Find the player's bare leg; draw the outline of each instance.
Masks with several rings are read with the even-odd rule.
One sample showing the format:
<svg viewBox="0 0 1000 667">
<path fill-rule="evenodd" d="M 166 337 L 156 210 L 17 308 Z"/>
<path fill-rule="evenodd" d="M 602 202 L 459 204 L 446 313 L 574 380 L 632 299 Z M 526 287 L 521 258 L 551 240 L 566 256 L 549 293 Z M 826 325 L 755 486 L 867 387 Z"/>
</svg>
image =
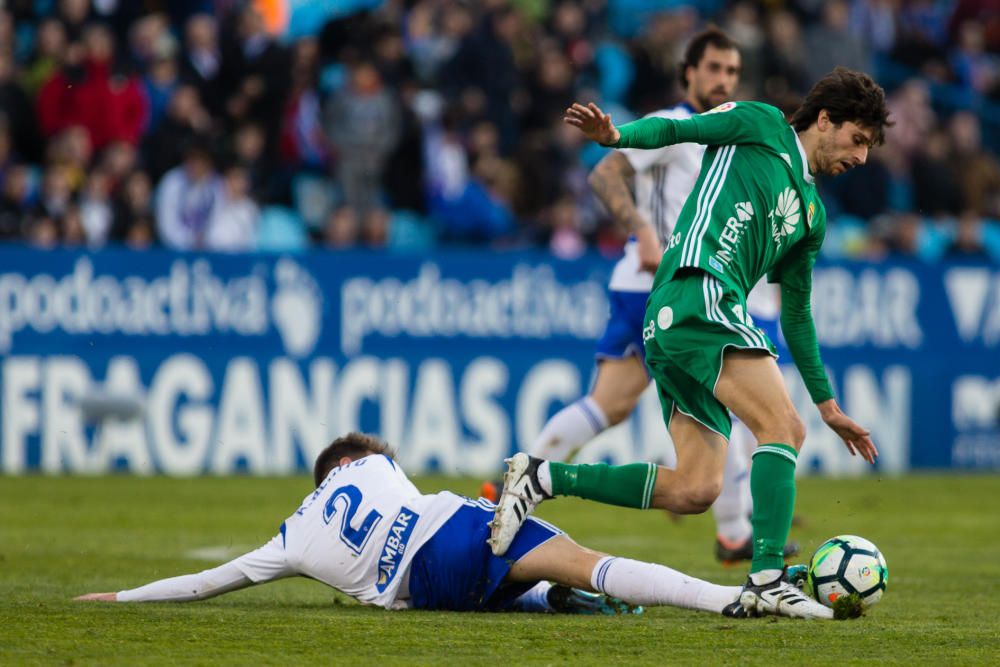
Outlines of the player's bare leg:
<svg viewBox="0 0 1000 667">
<path fill-rule="evenodd" d="M 523 582 L 546 580 L 589 591 L 597 590 L 591 585 L 591 575 L 598 562 L 607 554 L 582 547 L 566 535 L 559 535 L 537 547 L 513 564 L 507 576 L 510 581 Z"/>
<path fill-rule="evenodd" d="M 804 439 L 805 428 L 786 390 L 783 377 L 774 358 L 760 351 L 730 349 L 725 353 L 723 367 L 715 391 L 716 397 L 728 407 L 751 431 L 760 443 L 784 439 L 798 451 Z"/>
<path fill-rule="evenodd" d="M 831 618 L 832 611 L 804 595 L 794 586 L 784 581 L 784 550 L 791 523 L 795 498 L 795 464 L 805 436 L 805 428 L 790 399 L 775 360 L 769 355 L 754 351 L 728 350 L 724 357 L 723 368 L 715 389 L 716 397 L 732 411 L 753 433 L 759 444 L 754 454 L 751 469 L 751 492 L 753 496 L 753 517 L 754 551 L 750 574 L 740 601 L 747 610 L 767 613 L 787 613 L 808 618 Z"/>
<path fill-rule="evenodd" d="M 610 425 L 615 425 L 627 419 L 634 411 L 642 394 L 650 382 L 644 363 L 640 357 L 633 355 L 620 359 L 605 359 L 600 362 L 591 395 L 605 413 Z"/>
<path fill-rule="evenodd" d="M 719 493 L 726 451 L 725 439 L 687 416 L 677 413 L 670 426 L 677 453 L 677 469 L 671 469 L 651 463 L 637 463 L 615 466 L 602 463 L 592 464 L 567 464 L 547 461 L 519 453 L 507 460 L 508 470 L 504 478 L 504 487 L 491 527 L 490 544 L 495 555 L 504 554 L 523 523 L 539 503 L 556 495 L 573 495 L 608 504 L 643 509 L 658 508 L 686 514 L 705 512 Z"/>
<path fill-rule="evenodd" d="M 674 444 L 677 459 L 676 470 L 659 466 L 651 500 L 650 507 L 665 509 L 678 514 L 697 514 L 706 511 L 718 497 L 722 487 L 723 474 L 727 453 L 727 442 L 724 437 L 675 409 L 670 424 L 670 434 Z"/>
<path fill-rule="evenodd" d="M 712 507 L 712 512 L 716 525 L 716 558 L 725 563 L 730 563 L 740 559 L 732 557 L 735 552 L 749 550 L 752 557 L 752 528 L 750 522 L 752 502 L 749 486 L 750 457 L 757 442 L 743 423 L 735 419 L 730 437 L 726 462 L 724 467 L 722 491 Z"/>
<path fill-rule="evenodd" d="M 740 420 L 734 419 L 723 476 L 722 491 L 712 507 L 712 512 L 715 519 L 717 531 L 715 546 L 715 557 L 722 563 L 730 566 L 751 560 L 753 555 L 752 526 L 750 520 L 752 509 L 752 500 L 750 488 L 750 472 L 751 456 L 756 448 L 757 442 L 752 432 Z M 786 560 L 799 552 L 799 545 L 790 539 L 783 548 Z"/>
<path fill-rule="evenodd" d="M 565 475 L 569 480 L 556 480 L 557 475 L 563 475 L 563 469 L 549 463 L 546 469 L 539 469 L 541 498 L 551 495 L 578 495 L 575 491 L 586 490 L 584 497 L 602 502 L 632 507 L 665 509 L 679 514 L 695 514 L 705 512 L 720 494 L 728 444 L 724 437 L 675 409 L 669 429 L 678 455 L 675 470 L 660 465 L 652 469 L 654 478 L 650 489 L 650 464 L 634 464 L 612 467 L 601 464 L 590 466 L 575 466 Z"/>
<path fill-rule="evenodd" d="M 521 453 L 509 459 L 504 488 L 492 526 L 491 545 L 497 556 L 504 553 L 523 522 L 539 503 L 555 495 L 574 495 L 605 503 L 636 508 L 659 508 L 682 514 L 700 513 L 709 508 L 720 493 L 727 446 L 725 438 L 687 415 L 675 410 L 669 426 L 677 454 L 677 469 L 671 469 L 649 463 L 609 466 L 605 464 L 575 465 L 544 461 Z M 744 355 L 731 364 L 727 361 L 730 372 L 724 385 L 726 391 L 735 391 L 732 387 L 748 385 L 747 395 L 760 398 L 764 405 L 786 406 L 784 410 L 772 409 L 773 415 L 762 408 L 755 412 L 743 406 L 754 401 L 737 401 L 745 414 L 752 415 L 749 422 L 760 442 L 781 443 L 781 438 L 801 445 L 802 435 L 793 431 L 801 426 L 788 397 L 776 366 L 770 357 Z M 744 356 L 752 362 L 771 363 L 759 372 L 752 372 L 753 366 L 743 369 Z M 787 526 L 778 548 L 780 568 L 783 564 Z"/>
<path fill-rule="evenodd" d="M 789 396 L 777 364 L 770 355 L 752 351 L 730 350 L 725 354 L 722 371 L 715 389 L 716 395 L 750 430 L 759 444 L 754 454 L 750 474 L 750 486 L 754 504 L 753 524 L 755 544 L 752 572 L 766 571 L 771 575 L 784 566 L 784 547 L 791 524 L 795 500 L 795 464 L 805 436 L 805 428 Z"/>
<path fill-rule="evenodd" d="M 505 475 L 503 489 L 491 527 L 490 547 L 496 555 L 504 554 L 523 523 L 539 503 L 556 495 L 572 495 L 608 504 L 641 509 L 658 508 L 681 514 L 701 513 L 708 509 L 719 494 L 726 453 L 726 442 L 723 437 L 676 410 L 669 426 L 677 455 L 677 468 L 671 469 L 651 463 L 637 463 L 615 466 L 604 464 L 569 464 L 547 461 L 519 453 L 507 460 L 508 470 Z"/>
<path fill-rule="evenodd" d="M 725 354 L 722 372 L 716 387 L 716 395 L 753 433 L 759 444 L 753 455 L 751 478 L 754 511 L 752 520 L 755 539 L 755 546 L 752 572 L 767 570 L 772 575 L 784 565 L 784 547 L 790 527 L 795 497 L 795 464 L 805 436 L 805 428 L 790 399 L 775 360 L 769 355 L 753 351 L 731 350 Z"/>
<path fill-rule="evenodd" d="M 717 528 L 716 557 L 723 562 L 731 564 L 752 558 L 752 528 L 749 519 L 752 505 L 749 483 L 750 458 L 756 445 L 753 433 L 741 422 L 735 421 L 725 460 L 720 491 L 714 495 L 714 483 L 710 472 L 713 468 L 703 467 L 697 462 L 692 466 L 679 467 L 681 477 L 690 480 L 692 484 L 680 490 L 689 496 L 685 504 L 698 506 L 690 496 L 706 492 L 708 496 L 717 495 L 712 507 Z M 631 415 L 649 382 L 647 371 L 637 356 L 621 359 L 608 359 L 601 363 L 590 395 L 611 426 L 622 422 Z M 558 448 L 539 447 L 529 451 L 530 455 L 549 460 L 571 461 L 577 450 L 562 458 Z M 673 478 L 661 468 L 657 477 L 661 484 L 677 487 Z M 686 431 L 690 418 L 680 413 L 674 413 L 679 431 Z M 692 439 L 696 441 L 706 437 L 711 438 L 710 447 L 718 447 L 717 438 L 710 431 L 695 434 Z M 786 558 L 798 552 L 797 545 L 790 542 L 785 545 L 784 553 Z M 687 437 L 684 433 L 672 433 L 675 442 Z M 679 517 L 681 513 L 668 509 L 672 517 Z M 651 506 L 659 507 L 661 503 L 655 498 Z M 669 504 L 677 502 L 675 497 Z"/>
<path fill-rule="evenodd" d="M 596 591 L 636 605 L 653 606 L 667 605 L 720 613 L 736 601 L 740 593 L 740 586 L 720 586 L 685 575 L 662 565 L 614 557 L 582 547 L 566 536 L 562 535 L 551 539 L 530 552 L 514 564 L 508 574 L 508 580 L 522 582 L 547 580 L 586 590 Z"/>
</svg>

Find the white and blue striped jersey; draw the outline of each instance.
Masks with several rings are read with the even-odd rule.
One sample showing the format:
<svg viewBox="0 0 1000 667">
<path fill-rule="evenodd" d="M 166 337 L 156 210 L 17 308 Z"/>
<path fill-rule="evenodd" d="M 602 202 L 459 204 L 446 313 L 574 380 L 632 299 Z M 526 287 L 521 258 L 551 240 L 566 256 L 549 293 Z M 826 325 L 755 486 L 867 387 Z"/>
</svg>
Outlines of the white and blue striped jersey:
<svg viewBox="0 0 1000 667">
<path fill-rule="evenodd" d="M 705 147 L 699 144 L 684 143 L 651 150 L 637 149 L 619 149 L 635 171 L 634 190 L 636 207 L 641 216 L 654 227 L 662 247 L 667 248 L 678 216 L 698 177 Z M 610 290 L 632 292 L 648 292 L 652 289 L 653 274 L 639 271 L 638 255 L 635 242 L 631 240 L 626 245 L 624 256 L 615 267 L 609 286 Z M 646 116 L 676 119 L 689 118 L 694 112 L 688 104 L 681 104 L 672 108 L 654 112 Z"/>
<path fill-rule="evenodd" d="M 232 561 L 254 584 L 297 574 L 321 581 L 364 603 L 389 608 L 405 607 L 406 589 L 401 587 L 413 556 L 464 503 L 465 499 L 449 492 L 422 496 L 395 461 L 384 455 L 372 455 L 333 469 L 317 489 L 305 497 L 300 507 L 282 524 L 280 533 L 264 546 Z"/>
<path fill-rule="evenodd" d="M 621 154 L 627 159 L 635 172 L 634 182 L 636 206 L 640 214 L 653 225 L 661 244 L 666 248 L 678 217 L 699 175 L 706 146 L 694 143 L 683 143 L 651 150 L 637 149 L 620 149 Z M 686 119 L 693 115 L 693 110 L 686 102 L 671 108 L 654 112 L 646 116 L 674 119 Z"/>
</svg>

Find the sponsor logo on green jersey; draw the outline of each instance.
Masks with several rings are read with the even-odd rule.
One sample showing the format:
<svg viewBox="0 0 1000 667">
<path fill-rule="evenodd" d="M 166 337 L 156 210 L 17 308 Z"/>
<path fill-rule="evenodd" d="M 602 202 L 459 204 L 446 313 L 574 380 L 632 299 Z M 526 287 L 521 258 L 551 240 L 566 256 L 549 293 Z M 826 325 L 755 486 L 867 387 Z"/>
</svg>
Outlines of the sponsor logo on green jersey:
<svg viewBox="0 0 1000 667">
<path fill-rule="evenodd" d="M 751 202 L 738 202 L 735 206 L 735 215 L 729 218 L 719 237 L 720 250 L 714 255 L 709 258 L 709 265 L 714 269 L 721 272 L 731 263 L 736 249 L 742 238 L 748 222 L 752 219 L 754 212 Z"/>
<path fill-rule="evenodd" d="M 800 201 L 797 193 L 792 187 L 787 187 L 779 194 L 776 206 L 768 215 L 771 223 L 772 237 L 776 246 L 780 247 L 782 240 L 787 236 L 793 233 L 801 217 L 800 208 Z"/>
</svg>

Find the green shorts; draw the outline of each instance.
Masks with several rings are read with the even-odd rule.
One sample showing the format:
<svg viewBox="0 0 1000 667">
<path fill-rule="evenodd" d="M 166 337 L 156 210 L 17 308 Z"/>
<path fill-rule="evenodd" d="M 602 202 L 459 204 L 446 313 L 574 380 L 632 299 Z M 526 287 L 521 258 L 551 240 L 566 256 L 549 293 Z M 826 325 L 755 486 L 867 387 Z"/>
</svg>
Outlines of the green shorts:
<svg viewBox="0 0 1000 667">
<path fill-rule="evenodd" d="M 647 367 L 656 384 L 665 422 L 668 427 L 675 408 L 728 439 L 732 431 L 729 410 L 715 397 L 714 390 L 722 368 L 723 354 L 726 348 L 758 349 L 777 357 L 776 349 L 766 334 L 754 325 L 746 309 L 745 296 L 706 272 L 693 269 L 676 275 L 653 291 L 648 300 L 643 337 Z"/>
</svg>

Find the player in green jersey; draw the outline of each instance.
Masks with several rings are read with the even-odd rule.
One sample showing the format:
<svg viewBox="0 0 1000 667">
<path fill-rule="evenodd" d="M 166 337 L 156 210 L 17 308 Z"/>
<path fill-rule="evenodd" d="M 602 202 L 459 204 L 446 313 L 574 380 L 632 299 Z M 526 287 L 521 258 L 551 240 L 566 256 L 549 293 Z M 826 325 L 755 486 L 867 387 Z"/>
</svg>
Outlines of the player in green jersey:
<svg viewBox="0 0 1000 667">
<path fill-rule="evenodd" d="M 687 141 L 707 145 L 698 180 L 676 224 L 677 241 L 665 250 L 647 306 L 644 339 L 648 369 L 657 386 L 666 421 L 677 451 L 676 470 L 643 463 L 622 466 L 560 464 L 518 454 L 509 461 L 504 493 L 497 510 L 491 538 L 495 552 L 504 552 L 508 536 L 539 501 L 558 495 L 573 495 L 635 508 L 657 507 L 680 513 L 705 512 L 719 493 L 732 412 L 750 428 L 759 443 L 750 473 L 753 505 L 754 558 L 742 599 L 749 612 L 797 611 L 803 617 L 829 617 L 829 610 L 799 594 L 783 580 L 783 548 L 789 531 L 795 499 L 795 464 L 806 430 L 790 399 L 777 366 L 773 344 L 746 314 L 746 294 L 763 276 L 782 285 L 781 325 L 791 354 L 825 423 L 841 437 L 849 451 L 874 464 L 878 452 L 867 431 L 840 410 L 823 368 L 810 309 L 811 272 L 825 234 L 825 210 L 814 185 L 816 174 L 836 175 L 865 162 L 870 148 L 883 142 L 888 119 L 884 91 L 866 74 L 838 68 L 817 83 L 788 123 L 779 109 L 756 102 L 729 102 L 689 119 L 646 118 L 617 128 L 598 106 L 574 104 L 566 113 L 566 122 L 579 128 L 589 138 L 606 146 L 650 149 Z"/>
</svg>

